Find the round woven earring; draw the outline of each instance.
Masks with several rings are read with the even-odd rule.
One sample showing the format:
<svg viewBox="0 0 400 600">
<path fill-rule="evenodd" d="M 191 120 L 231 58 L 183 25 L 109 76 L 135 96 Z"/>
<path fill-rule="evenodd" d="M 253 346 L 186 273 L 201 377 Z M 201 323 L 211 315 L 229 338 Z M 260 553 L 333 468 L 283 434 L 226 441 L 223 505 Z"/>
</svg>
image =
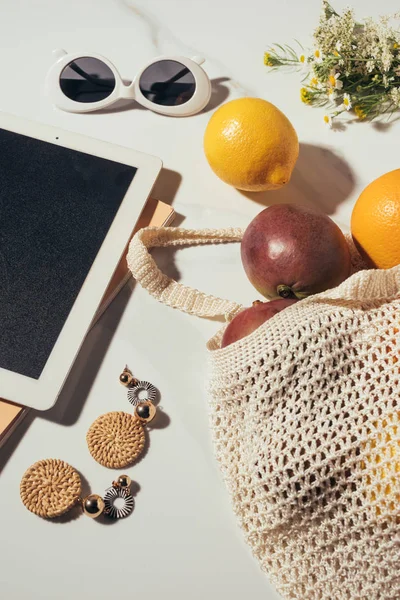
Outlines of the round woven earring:
<svg viewBox="0 0 400 600">
<path fill-rule="evenodd" d="M 156 408 L 154 404 L 157 394 L 156 388 L 148 382 L 136 380 L 127 365 L 119 378 L 120 383 L 128 389 L 127 396 L 128 400 L 134 407 L 134 415 L 120 411 L 110 412 L 102 415 L 93 422 L 88 431 L 86 438 L 89 451 L 94 459 L 100 464 L 109 468 L 123 468 L 133 463 L 144 450 L 145 442 L 145 434 L 144 427 L 153 420 L 156 414 Z M 143 393 L 145 398 L 140 398 Z"/>
<path fill-rule="evenodd" d="M 122 518 L 127 516 L 132 512 L 134 505 L 134 500 L 130 491 L 131 479 L 126 475 L 121 475 L 112 484 L 103 497 L 96 494 L 90 494 L 81 499 L 81 480 L 77 471 L 66 462 L 56 459 L 46 459 L 37 462 L 27 469 L 22 478 L 20 485 L 20 493 L 22 501 L 26 508 L 40 517 L 49 519 L 61 516 L 79 504 L 84 514 L 92 518 L 96 518 L 103 514 L 111 518 Z M 113 504 L 117 498 L 123 498 L 123 507 L 117 507 Z"/>
</svg>

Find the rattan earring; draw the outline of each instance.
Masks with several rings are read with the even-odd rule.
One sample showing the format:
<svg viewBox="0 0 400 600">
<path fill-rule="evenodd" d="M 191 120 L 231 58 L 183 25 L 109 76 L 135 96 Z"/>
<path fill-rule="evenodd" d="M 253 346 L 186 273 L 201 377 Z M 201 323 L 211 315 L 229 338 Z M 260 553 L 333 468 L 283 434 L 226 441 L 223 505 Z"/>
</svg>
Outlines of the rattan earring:
<svg viewBox="0 0 400 600">
<path fill-rule="evenodd" d="M 127 365 L 119 377 L 119 382 L 128 389 L 127 396 L 128 400 L 134 407 L 134 415 L 120 411 L 110 412 L 102 415 L 96 419 L 88 430 L 86 438 L 89 451 L 94 459 L 100 464 L 109 468 L 123 468 L 133 463 L 144 450 L 145 442 L 145 434 L 144 427 L 153 420 L 156 414 L 156 408 L 154 404 L 157 396 L 157 389 L 149 382 L 136 380 Z M 141 398 L 142 393 L 145 397 Z"/>
<path fill-rule="evenodd" d="M 66 462 L 56 459 L 46 459 L 37 462 L 27 469 L 22 478 L 20 485 L 20 493 L 22 501 L 26 508 L 40 517 L 49 519 L 61 516 L 79 504 L 84 514 L 92 518 L 96 518 L 103 514 L 108 517 L 115 519 L 127 517 L 132 511 L 134 506 L 134 499 L 130 491 L 131 479 L 126 475 L 120 475 L 106 491 L 103 497 L 96 494 L 90 494 L 81 499 L 81 480 L 77 471 Z M 114 505 L 116 498 L 120 498 L 124 501 L 122 506 L 118 507 Z"/>
</svg>

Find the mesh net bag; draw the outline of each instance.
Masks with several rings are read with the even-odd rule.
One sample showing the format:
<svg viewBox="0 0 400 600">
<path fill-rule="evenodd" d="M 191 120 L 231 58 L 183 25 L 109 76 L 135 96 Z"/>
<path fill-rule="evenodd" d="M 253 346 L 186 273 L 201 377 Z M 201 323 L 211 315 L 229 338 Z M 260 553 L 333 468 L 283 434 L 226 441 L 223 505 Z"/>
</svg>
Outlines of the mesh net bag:
<svg viewBox="0 0 400 600">
<path fill-rule="evenodd" d="M 253 553 L 284 598 L 306 600 L 373 600 L 400 599 L 400 280 L 400 267 L 387 270 L 359 270 L 356 253 L 352 247 L 354 274 L 339 287 L 298 302 L 273 317 L 249 336 L 225 348 L 220 348 L 222 330 L 208 344 L 211 367 L 209 387 L 212 429 L 216 453 L 238 519 Z M 128 255 L 128 264 L 135 278 L 161 302 L 199 316 L 225 315 L 227 322 L 243 307 L 237 304 L 209 296 L 173 281 L 160 272 L 148 251 L 150 247 L 240 241 L 243 231 L 238 229 L 194 231 L 172 228 L 140 230 L 132 241 Z"/>
</svg>

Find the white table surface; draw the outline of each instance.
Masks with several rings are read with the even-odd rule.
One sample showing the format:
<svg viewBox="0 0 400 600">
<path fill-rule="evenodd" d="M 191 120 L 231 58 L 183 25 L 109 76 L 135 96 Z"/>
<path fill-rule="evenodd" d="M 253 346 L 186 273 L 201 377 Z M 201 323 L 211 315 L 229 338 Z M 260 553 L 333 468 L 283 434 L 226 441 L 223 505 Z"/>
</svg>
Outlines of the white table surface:
<svg viewBox="0 0 400 600">
<path fill-rule="evenodd" d="M 266 205 L 284 201 L 304 202 L 322 208 L 346 229 L 353 204 L 363 187 L 378 175 L 398 167 L 399 122 L 383 128 L 353 122 L 343 132 L 331 132 L 322 125 L 322 111 L 302 105 L 299 99 L 299 75 L 267 74 L 262 61 L 266 44 L 300 39 L 306 45 L 319 13 L 319 1 L 215 0 L 1 0 L 0 9 L 1 82 L 0 110 L 161 156 L 165 168 L 155 188 L 155 196 L 174 205 L 185 227 L 246 226 L 252 217 Z M 207 365 L 205 345 L 219 324 L 184 315 L 159 304 L 133 284 L 127 286 L 89 335 L 68 383 L 54 409 L 28 419 L 0 453 L 0 510 L 0 597 L 9 600 L 107 599 L 118 596 L 151 600 L 160 598 L 189 599 L 272 600 L 278 597 L 245 545 L 214 458 L 209 434 L 205 388 Z M 134 514 L 107 527 L 84 516 L 62 524 L 44 521 L 25 510 L 19 498 L 19 478 L 31 463 L 45 457 L 62 458 L 78 468 L 94 492 L 101 493 L 112 481 L 113 473 L 94 462 L 86 449 L 85 434 L 92 421 L 105 411 L 127 409 L 124 391 L 118 383 L 118 374 L 127 362 L 139 377 L 153 382 L 161 391 L 165 416 L 151 435 L 151 446 L 144 460 L 127 471 L 139 485 Z M 209 111 L 186 119 L 166 118 L 127 103 L 120 110 L 78 116 L 54 110 L 43 92 L 43 79 L 52 62 L 51 49 L 59 47 L 74 51 L 94 51 L 108 56 L 128 79 L 147 59 L 160 54 L 204 55 L 214 91 Z M 247 196 L 219 181 L 209 168 L 202 150 L 203 132 L 214 108 L 226 99 L 246 95 L 260 96 L 277 104 L 293 122 L 301 142 L 300 158 L 291 182 L 281 191 Z M 188 285 L 248 304 L 256 297 L 242 271 L 237 245 L 157 253 L 159 264 Z M 394 12 L 398 7 L 394 0 L 353 0 L 359 17 Z M 337 0 L 334 7 L 343 8 L 348 2 Z"/>
</svg>

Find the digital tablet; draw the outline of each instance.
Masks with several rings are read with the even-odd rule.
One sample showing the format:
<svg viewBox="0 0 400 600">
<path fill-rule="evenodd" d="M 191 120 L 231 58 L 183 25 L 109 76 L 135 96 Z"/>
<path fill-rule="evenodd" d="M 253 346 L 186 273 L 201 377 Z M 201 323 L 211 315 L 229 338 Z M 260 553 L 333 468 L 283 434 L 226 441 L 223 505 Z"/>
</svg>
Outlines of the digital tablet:
<svg viewBox="0 0 400 600">
<path fill-rule="evenodd" d="M 160 159 L 125 148 L 0 113 L 0 398 L 44 411 L 54 404 L 88 330 L 110 280 L 119 262 L 134 227 L 162 166 Z"/>
</svg>

